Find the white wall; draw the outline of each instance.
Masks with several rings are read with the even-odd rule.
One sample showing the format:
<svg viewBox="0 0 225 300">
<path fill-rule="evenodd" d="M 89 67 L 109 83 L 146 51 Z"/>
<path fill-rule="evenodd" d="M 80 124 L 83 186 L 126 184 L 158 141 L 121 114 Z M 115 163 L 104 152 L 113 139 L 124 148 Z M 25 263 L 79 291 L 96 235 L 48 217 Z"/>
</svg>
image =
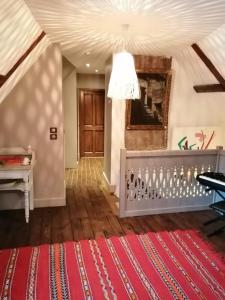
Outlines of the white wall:
<svg viewBox="0 0 225 300">
<path fill-rule="evenodd" d="M 112 65 L 112 61 L 113 60 L 109 59 L 106 64 L 105 91 L 105 129 L 104 162 L 104 173 L 110 186 L 110 190 L 114 192 L 116 196 L 119 196 L 120 172 L 120 149 L 125 147 L 125 115 L 126 101 L 107 98 L 108 86 L 109 81 L 111 72 Z"/>
<path fill-rule="evenodd" d="M 107 98 L 108 89 L 108 85 L 110 77 L 111 71 L 111 63 L 107 63 L 105 71 L 105 109 L 104 130 L 104 164 L 103 168 L 104 174 L 109 185 L 111 181 L 111 142 L 112 122 L 112 102 L 110 98 Z"/>
<path fill-rule="evenodd" d="M 75 69 L 74 65 L 72 65 L 63 55 L 62 59 L 62 63 L 63 65 L 62 74 L 63 80 L 67 79 L 65 78 L 68 77 L 70 73 L 72 73 Z"/>
<path fill-rule="evenodd" d="M 195 126 L 221 126 L 225 128 L 225 93 L 196 93 L 192 86 L 202 84 L 219 83 L 190 46 L 173 56 L 173 62 L 172 66 L 173 76 L 172 82 L 168 120 L 168 149 L 171 148 L 172 129 L 176 127 Z M 118 196 L 119 184 L 119 173 L 120 175 L 119 164 L 120 158 L 119 153 L 119 149 L 124 147 L 125 113 L 125 101 L 119 101 L 112 100 L 112 117 L 111 140 L 111 183 L 116 185 L 116 193 Z M 206 38 L 198 43 L 201 48 L 212 61 L 225 78 L 225 25 L 211 34 Z M 225 144 L 225 136 L 224 141 Z"/>
<path fill-rule="evenodd" d="M 101 74 L 79 74 L 78 72 L 77 77 L 77 88 L 81 88 L 100 89 L 104 89 L 105 87 L 105 75 Z"/>
<path fill-rule="evenodd" d="M 65 141 L 65 168 L 74 168 L 77 166 L 78 156 L 77 148 L 78 139 L 77 106 L 77 87 L 76 70 L 74 69 L 63 81 L 63 96 L 64 118 Z"/>
<path fill-rule="evenodd" d="M 62 60 L 60 48 L 56 45 L 50 45 L 47 49 L 40 57 L 37 62 L 33 65 L 12 91 L 0 105 L 0 147 L 14 147 L 21 146 L 26 148 L 29 144 L 36 153 L 36 164 L 34 170 L 34 196 L 35 206 L 50 206 L 65 205 L 64 165 L 63 120 L 62 97 Z M 1 192 L 0 208 L 17 207 L 19 201 L 10 201 L 6 194 L 5 203 Z M 57 127 L 58 131 L 58 136 L 57 140 L 50 140 L 50 127 Z"/>
<path fill-rule="evenodd" d="M 115 185 L 116 186 L 115 193 L 116 196 L 119 196 L 120 176 L 120 149 L 124 148 L 125 146 L 125 115 L 126 101 L 124 100 L 119 100 L 113 99 L 112 102 L 112 117 L 113 123 L 112 121 L 111 143 L 111 185 Z"/>
<path fill-rule="evenodd" d="M 212 74 L 191 47 L 189 47 L 173 57 L 173 78 L 170 103 L 168 129 L 169 133 L 168 140 L 168 149 L 171 145 L 172 130 L 176 127 L 195 126 L 221 126 L 225 128 L 225 119 L 224 115 L 225 109 L 225 92 L 211 93 L 196 93 L 193 88 L 194 85 L 218 83 Z M 198 43 L 207 56 L 208 56 L 225 78 L 225 26 L 223 26 Z"/>
</svg>

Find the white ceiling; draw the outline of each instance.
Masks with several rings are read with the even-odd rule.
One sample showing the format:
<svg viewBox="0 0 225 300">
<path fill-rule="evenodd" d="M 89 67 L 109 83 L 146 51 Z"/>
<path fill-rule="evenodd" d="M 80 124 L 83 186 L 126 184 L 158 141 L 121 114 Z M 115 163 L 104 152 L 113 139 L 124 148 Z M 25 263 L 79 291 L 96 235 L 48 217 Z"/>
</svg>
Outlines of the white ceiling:
<svg viewBox="0 0 225 300">
<path fill-rule="evenodd" d="M 207 35 L 225 23 L 225 0 L 110 0 L 25 0 L 35 18 L 48 35 L 52 42 L 57 42 L 61 44 L 63 55 L 76 66 L 79 73 L 93 73 L 97 69 L 104 74 L 105 62 L 111 54 L 122 47 L 123 41 L 125 36 L 127 50 L 134 54 L 157 55 L 171 55 L 189 45 L 200 40 Z M 125 32 L 122 27 L 123 24 L 129 24 L 129 29 Z M 85 63 L 90 63 L 90 68 L 85 67 Z"/>
</svg>

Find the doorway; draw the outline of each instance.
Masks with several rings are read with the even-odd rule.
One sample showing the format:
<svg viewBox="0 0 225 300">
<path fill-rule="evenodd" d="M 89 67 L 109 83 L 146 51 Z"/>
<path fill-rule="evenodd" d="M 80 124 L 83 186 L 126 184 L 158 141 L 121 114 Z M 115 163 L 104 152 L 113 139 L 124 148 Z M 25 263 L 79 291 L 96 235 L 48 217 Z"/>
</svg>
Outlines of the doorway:
<svg viewBox="0 0 225 300">
<path fill-rule="evenodd" d="M 80 131 L 79 129 L 80 139 L 80 157 L 104 157 L 104 114 L 105 94 L 104 90 L 100 89 L 99 90 L 93 89 L 80 89 L 79 98 L 79 123 Z"/>
</svg>

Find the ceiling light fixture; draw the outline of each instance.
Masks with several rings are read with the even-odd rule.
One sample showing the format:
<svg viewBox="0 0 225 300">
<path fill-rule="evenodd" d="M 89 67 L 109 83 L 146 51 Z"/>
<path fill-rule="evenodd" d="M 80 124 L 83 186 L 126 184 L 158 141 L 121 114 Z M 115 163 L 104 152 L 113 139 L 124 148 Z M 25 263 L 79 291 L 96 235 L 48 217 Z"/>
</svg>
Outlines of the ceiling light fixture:
<svg viewBox="0 0 225 300">
<path fill-rule="evenodd" d="M 113 54 L 113 59 L 111 76 L 110 78 L 108 92 L 107 97 L 120 100 L 125 99 L 140 99 L 140 91 L 137 76 L 135 69 L 134 60 L 133 55 L 126 51 L 127 50 L 122 50 L 121 52 Z M 130 24 L 123 24 L 122 26 L 124 32 L 128 30 Z M 125 49 L 125 37 L 124 35 L 124 44 L 123 48 Z"/>
</svg>

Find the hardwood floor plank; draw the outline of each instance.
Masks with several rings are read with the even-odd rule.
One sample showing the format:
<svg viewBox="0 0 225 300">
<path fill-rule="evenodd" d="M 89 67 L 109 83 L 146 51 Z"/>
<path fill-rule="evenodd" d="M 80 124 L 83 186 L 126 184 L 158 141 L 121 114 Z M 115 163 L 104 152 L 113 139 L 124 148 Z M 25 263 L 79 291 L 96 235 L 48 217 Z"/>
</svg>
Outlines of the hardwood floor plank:
<svg viewBox="0 0 225 300">
<path fill-rule="evenodd" d="M 50 243 L 52 242 L 51 237 L 51 231 L 52 215 L 52 209 L 50 208 L 45 208 L 47 209 L 43 209 L 42 221 L 41 234 L 41 244 Z M 35 223 L 35 220 L 34 221 Z"/>
<path fill-rule="evenodd" d="M 93 227 L 89 218 L 83 218 L 81 219 L 82 231 L 80 239 L 94 239 L 95 237 L 95 235 L 93 231 Z"/>
<path fill-rule="evenodd" d="M 82 239 L 83 239 L 83 235 L 82 228 L 81 220 L 77 218 L 71 218 L 71 224 L 72 232 L 73 240 L 78 241 Z"/>
<path fill-rule="evenodd" d="M 41 242 L 42 221 L 42 209 L 39 208 L 32 211 L 32 215 L 29 226 L 30 231 L 29 234 L 29 245 L 35 246 L 40 244 Z"/>
<path fill-rule="evenodd" d="M 163 231 L 164 225 L 165 227 L 164 223 L 160 224 L 157 221 L 155 217 L 157 216 L 155 215 L 151 215 L 153 216 L 144 216 L 142 217 L 144 221 L 145 224 L 155 232 L 159 231 Z"/>
<path fill-rule="evenodd" d="M 119 219 L 119 221 L 124 232 L 126 234 L 136 233 L 140 233 L 141 232 L 141 228 L 137 222 L 134 221 L 136 220 L 132 220 L 132 218 L 128 217 L 130 218 L 125 218 Z"/>
<path fill-rule="evenodd" d="M 71 202 L 72 200 L 74 203 L 72 207 L 71 208 L 71 212 L 75 218 L 87 218 L 88 216 L 87 210 L 85 204 L 85 199 L 83 195 L 83 193 L 81 189 L 77 189 L 76 191 L 74 188 L 72 195 L 73 199 L 69 201 Z"/>
<path fill-rule="evenodd" d="M 124 235 L 124 232 L 120 223 L 118 219 L 118 217 L 113 214 L 110 214 L 106 216 L 110 225 L 112 229 L 113 235 L 117 236 L 121 236 Z"/>
<path fill-rule="evenodd" d="M 191 229 L 199 231 L 205 240 L 211 243 L 215 249 L 224 255 L 225 251 L 225 231 L 215 236 L 208 238 L 207 233 L 218 225 L 212 224 L 209 229 L 202 224 L 215 216 L 211 210 L 182 213 L 165 214 L 125 218 L 118 218 L 118 208 L 116 204 L 118 200 L 115 196 L 108 193 L 103 183 L 102 170 L 103 160 L 100 158 L 81 158 L 78 168 L 66 170 L 65 178 L 66 180 L 66 195 L 67 207 L 36 208 L 31 214 L 30 223 L 26 225 L 24 217 L 24 210 L 12 211 L 0 211 L 0 249 L 22 246 L 37 245 L 45 243 L 60 242 L 71 240 L 93 239 L 100 237 L 120 236 L 132 233 L 144 233 L 150 231 L 182 230 Z"/>
<path fill-rule="evenodd" d="M 105 237 L 107 238 L 113 235 L 113 231 L 111 227 L 107 218 L 105 217 L 101 217 L 103 218 L 93 218 L 91 222 L 91 223 L 94 233 L 95 238 L 101 237 Z"/>
<path fill-rule="evenodd" d="M 143 233 L 148 233 L 146 232 L 150 231 L 154 232 L 155 231 L 153 227 L 149 225 L 146 221 L 146 217 L 144 216 L 140 216 L 142 217 L 138 217 L 137 216 L 136 221 L 139 225 L 142 231 L 140 232 Z"/>
<path fill-rule="evenodd" d="M 68 208 L 66 207 L 57 207 L 52 209 L 52 233 L 51 238 L 53 243 L 62 242 L 68 240 L 73 240 L 73 236 L 71 224 L 69 214 Z"/>
</svg>

